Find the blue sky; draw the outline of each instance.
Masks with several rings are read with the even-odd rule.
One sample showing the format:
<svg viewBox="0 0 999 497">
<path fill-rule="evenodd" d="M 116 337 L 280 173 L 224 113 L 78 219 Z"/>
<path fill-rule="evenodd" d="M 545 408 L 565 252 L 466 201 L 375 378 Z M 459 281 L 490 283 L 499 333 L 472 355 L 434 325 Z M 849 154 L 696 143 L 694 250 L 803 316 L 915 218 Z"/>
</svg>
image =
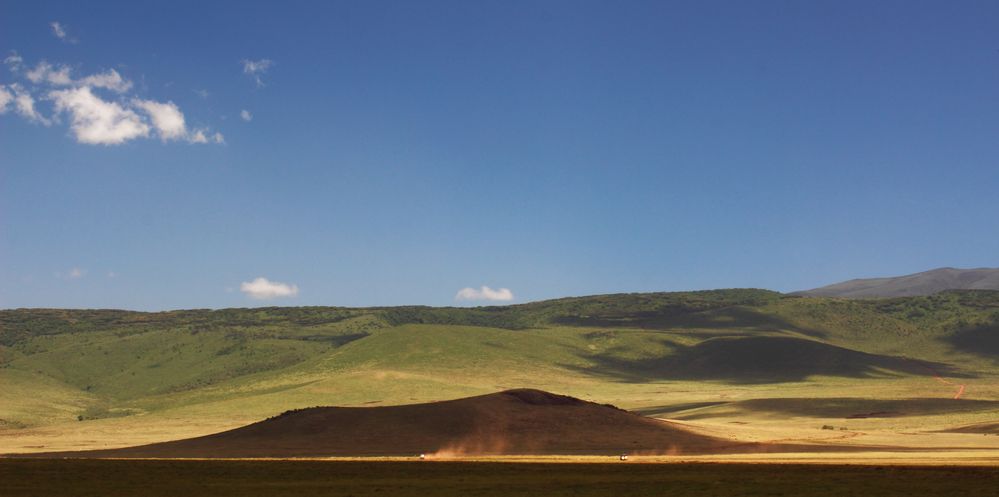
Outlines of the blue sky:
<svg viewBox="0 0 999 497">
<path fill-rule="evenodd" d="M 904 274 L 942 266 L 999 266 L 999 5 L 995 2 L 590 2 L 586 1 L 324 2 L 1 2 L 0 7 L 0 103 L 0 306 L 159 309 L 279 305 L 460 305 L 515 302 L 598 293 L 751 287 L 790 291 L 857 277 Z"/>
</svg>

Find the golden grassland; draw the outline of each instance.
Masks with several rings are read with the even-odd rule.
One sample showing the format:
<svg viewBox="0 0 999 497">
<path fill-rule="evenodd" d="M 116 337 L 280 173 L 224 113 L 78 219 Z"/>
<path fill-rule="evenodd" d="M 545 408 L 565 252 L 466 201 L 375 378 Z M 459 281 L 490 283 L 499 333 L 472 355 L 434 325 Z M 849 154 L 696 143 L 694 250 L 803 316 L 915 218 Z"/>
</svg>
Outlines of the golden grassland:
<svg viewBox="0 0 999 497">
<path fill-rule="evenodd" d="M 996 421 L 999 408 L 999 382 L 989 379 L 970 381 L 963 399 L 951 399 L 952 388 L 926 377 L 894 379 L 850 381 L 834 378 L 816 378 L 800 384 L 736 386 L 701 382 L 666 382 L 651 384 L 576 384 L 566 390 L 584 398 L 596 391 L 590 399 L 612 403 L 649 416 L 666 419 L 692 431 L 734 441 L 809 445 L 808 452 L 775 454 L 730 454 L 714 456 L 635 454 L 642 462 L 711 461 L 854 463 L 889 464 L 900 461 L 909 464 L 995 464 L 999 458 L 999 435 L 945 432 L 952 428 Z M 71 421 L 30 428 L 0 430 L 0 452 L 23 453 L 113 448 L 193 437 L 242 426 L 266 417 L 246 405 L 260 399 L 252 397 L 197 405 L 179 409 L 84 421 Z M 827 452 L 820 447 L 847 445 L 863 451 L 855 453 Z M 392 377 L 391 371 L 371 374 Z M 354 405 L 382 405 L 365 401 Z"/>
</svg>

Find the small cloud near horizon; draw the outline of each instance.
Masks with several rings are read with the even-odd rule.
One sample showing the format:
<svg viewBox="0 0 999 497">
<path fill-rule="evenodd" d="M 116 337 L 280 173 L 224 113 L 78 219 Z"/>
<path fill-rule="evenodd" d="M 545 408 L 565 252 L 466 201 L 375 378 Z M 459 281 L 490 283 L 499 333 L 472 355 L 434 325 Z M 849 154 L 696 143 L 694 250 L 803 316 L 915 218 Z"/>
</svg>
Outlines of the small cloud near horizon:
<svg viewBox="0 0 999 497">
<path fill-rule="evenodd" d="M 264 277 L 259 277 L 249 282 L 242 282 L 239 290 L 252 299 L 261 300 L 266 300 L 283 297 L 293 297 L 297 296 L 299 290 L 297 286 L 298 285 L 278 282 L 273 282 Z"/>
<path fill-rule="evenodd" d="M 467 287 L 459 290 L 454 297 L 456 301 L 510 301 L 514 299 L 512 291 L 506 288 L 493 289 L 487 286 L 482 286 L 478 289 Z"/>
<path fill-rule="evenodd" d="M 56 278 L 68 280 L 80 279 L 84 277 L 87 273 L 86 269 L 78 267 L 74 267 L 65 272 L 58 271 L 53 274 Z"/>
</svg>

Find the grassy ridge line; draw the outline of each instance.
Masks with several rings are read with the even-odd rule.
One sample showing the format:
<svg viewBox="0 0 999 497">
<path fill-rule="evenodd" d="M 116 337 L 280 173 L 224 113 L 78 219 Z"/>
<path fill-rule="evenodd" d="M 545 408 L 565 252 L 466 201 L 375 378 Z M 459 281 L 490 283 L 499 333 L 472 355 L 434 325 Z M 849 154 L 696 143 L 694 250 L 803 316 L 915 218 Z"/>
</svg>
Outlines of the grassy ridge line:
<svg viewBox="0 0 999 497">
<path fill-rule="evenodd" d="M 871 333 L 911 334 L 916 329 L 939 331 L 948 328 L 960 329 L 999 322 L 999 291 L 950 291 L 931 296 L 856 300 L 831 298 L 786 296 L 773 291 L 752 289 L 732 289 L 687 292 L 616 294 L 566 298 L 515 305 L 466 308 L 413 306 L 357 308 L 327 307 L 282 307 L 146 312 L 111 310 L 25 309 L 0 310 L 0 344 L 9 346 L 31 336 L 87 332 L 114 329 L 120 334 L 138 333 L 163 328 L 183 328 L 195 332 L 226 328 L 285 326 L 307 327 L 333 324 L 361 316 L 372 316 L 386 326 L 406 324 L 447 324 L 512 329 L 523 329 L 564 324 L 572 325 L 653 328 L 712 326 L 745 327 L 780 324 L 831 331 L 842 331 L 876 324 Z M 732 309 L 730 314 L 721 314 L 714 321 L 704 313 Z"/>
<path fill-rule="evenodd" d="M 331 324 L 364 315 L 375 316 L 388 326 L 407 324 L 448 324 L 513 329 L 547 326 L 565 318 L 596 316 L 608 316 L 681 315 L 737 305 L 759 306 L 780 299 L 780 293 L 765 290 L 734 289 L 691 292 L 620 294 L 567 298 L 507 306 L 453 307 L 408 306 L 357 308 L 327 307 L 282 307 L 180 310 L 159 312 L 144 312 L 119 310 L 27 309 L 0 310 L 0 344 L 9 346 L 29 336 L 77 333 L 115 329 L 121 334 L 141 333 L 155 329 L 183 327 L 194 332 L 225 328 L 296 325 L 305 327 Z"/>
</svg>

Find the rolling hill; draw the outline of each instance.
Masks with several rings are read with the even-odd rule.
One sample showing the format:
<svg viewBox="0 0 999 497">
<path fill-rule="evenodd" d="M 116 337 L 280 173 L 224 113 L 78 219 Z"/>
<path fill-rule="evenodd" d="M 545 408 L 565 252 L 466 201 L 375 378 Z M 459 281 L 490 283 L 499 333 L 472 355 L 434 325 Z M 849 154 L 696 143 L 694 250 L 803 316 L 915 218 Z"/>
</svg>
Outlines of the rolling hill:
<svg viewBox="0 0 999 497">
<path fill-rule="evenodd" d="M 940 268 L 932 270 L 898 277 L 855 279 L 810 290 L 795 293 L 800 295 L 851 298 L 902 297 L 931 295 L 948 290 L 999 290 L 999 269 L 987 268 L 969 269 Z"/>
<path fill-rule="evenodd" d="M 819 398 L 953 398 L 959 385 L 970 384 L 964 396 L 987 401 L 999 396 L 989 388 L 999 376 L 999 291 L 948 291 L 929 296 L 861 300 L 784 295 L 766 290 L 736 289 L 695 292 L 600 295 L 505 306 L 468 308 L 397 307 L 387 308 L 303 307 L 173 311 L 152 313 L 108 310 L 13 309 L 0 312 L 0 453 L 121 447 L 201 436 L 244 426 L 286 411 L 320 405 L 389 406 L 457 399 L 517 388 L 536 388 L 650 412 L 681 412 L 684 405 L 702 405 L 695 419 L 763 404 L 735 403 L 731 400 Z M 988 422 L 988 403 L 950 424 Z"/>
</svg>

